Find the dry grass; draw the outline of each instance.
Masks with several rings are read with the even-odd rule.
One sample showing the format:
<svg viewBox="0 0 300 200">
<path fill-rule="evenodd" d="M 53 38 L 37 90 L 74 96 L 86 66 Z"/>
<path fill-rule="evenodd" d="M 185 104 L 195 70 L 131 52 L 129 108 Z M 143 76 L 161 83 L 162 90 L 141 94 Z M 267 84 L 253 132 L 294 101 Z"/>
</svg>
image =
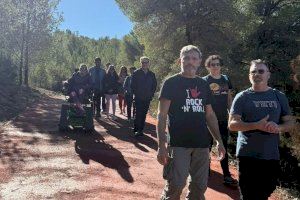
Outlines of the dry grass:
<svg viewBox="0 0 300 200">
<path fill-rule="evenodd" d="M 298 117 L 298 121 L 295 126 L 292 132 L 291 133 L 292 146 L 291 147 L 293 154 L 293 156 L 294 154 L 299 161 L 300 159 L 300 124 L 299 120 L 300 122 L 300 117 Z"/>
<path fill-rule="evenodd" d="M 277 196 L 279 200 L 300 200 L 300 195 L 299 191 L 289 189 L 280 187 L 277 187 L 276 191 L 275 189 L 276 198 Z"/>
</svg>

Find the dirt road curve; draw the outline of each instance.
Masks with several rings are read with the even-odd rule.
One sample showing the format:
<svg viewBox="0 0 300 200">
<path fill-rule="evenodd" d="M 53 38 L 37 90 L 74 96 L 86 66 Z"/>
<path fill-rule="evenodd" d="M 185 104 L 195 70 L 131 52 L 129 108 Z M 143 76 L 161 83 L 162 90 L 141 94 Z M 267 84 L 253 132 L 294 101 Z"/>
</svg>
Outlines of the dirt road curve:
<svg viewBox="0 0 300 200">
<path fill-rule="evenodd" d="M 124 116 L 119 116 L 116 121 L 104 119 L 95 122 L 96 130 L 93 134 L 87 135 L 81 132 L 61 133 L 56 130 L 62 101 L 62 97 L 49 94 L 30 107 L 22 114 L 4 126 L 0 130 L 0 147 L 1 151 L 0 164 L 0 199 L 102 199 L 107 200 L 114 199 L 135 200 L 158 199 L 164 184 L 161 173 L 162 167 L 157 163 L 155 151 L 157 147 L 153 119 L 149 118 L 145 136 L 138 139 L 134 138 Z M 212 163 L 213 172 L 209 182 L 209 187 L 206 194 L 207 199 L 220 200 L 225 199 L 238 199 L 238 190 L 224 187 L 222 183 L 222 178 L 220 166 L 214 157 Z M 236 170 L 233 175 L 236 176 Z"/>
</svg>

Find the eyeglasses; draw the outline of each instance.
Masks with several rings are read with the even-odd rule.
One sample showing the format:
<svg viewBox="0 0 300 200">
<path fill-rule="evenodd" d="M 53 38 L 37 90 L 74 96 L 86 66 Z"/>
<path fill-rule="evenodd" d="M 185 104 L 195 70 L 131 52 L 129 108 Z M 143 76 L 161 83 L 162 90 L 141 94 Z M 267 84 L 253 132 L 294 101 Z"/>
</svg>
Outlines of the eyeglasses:
<svg viewBox="0 0 300 200">
<path fill-rule="evenodd" d="M 264 73 L 269 71 L 263 69 L 259 69 L 257 70 L 250 71 L 251 76 L 252 75 L 257 74 L 264 74 Z"/>
</svg>

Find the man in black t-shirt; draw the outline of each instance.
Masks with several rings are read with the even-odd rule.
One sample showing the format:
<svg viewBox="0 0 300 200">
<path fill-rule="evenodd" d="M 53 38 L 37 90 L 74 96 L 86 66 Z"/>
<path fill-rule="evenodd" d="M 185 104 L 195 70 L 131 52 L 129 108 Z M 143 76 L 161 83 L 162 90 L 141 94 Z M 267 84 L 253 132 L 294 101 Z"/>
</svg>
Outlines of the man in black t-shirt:
<svg viewBox="0 0 300 200">
<path fill-rule="evenodd" d="M 229 133 L 228 135 L 228 112 L 230 109 L 232 102 L 232 96 L 231 92 L 232 88 L 231 82 L 228 76 L 221 74 L 222 58 L 218 55 L 210 55 L 205 62 L 205 66 L 209 73 L 207 76 L 202 78 L 207 81 L 211 89 L 213 98 L 212 107 L 217 116 L 220 132 L 224 146 L 227 152 L 227 150 Z M 233 186 L 232 185 L 237 186 L 237 180 L 232 177 L 229 170 L 228 158 L 228 154 L 226 152 L 225 158 L 221 161 L 221 165 L 223 173 L 224 179 L 224 184 Z"/>
<path fill-rule="evenodd" d="M 163 192 L 161 199 L 173 199 L 179 200 L 187 178 L 190 174 L 190 178 L 189 190 L 187 198 L 191 200 L 198 199 L 205 199 L 204 194 L 207 188 L 207 184 L 209 163 L 209 150 L 211 138 L 210 134 L 216 139 L 220 156 L 222 160 L 226 152 L 223 145 L 219 131 L 217 119 L 212 109 L 211 103 L 212 97 L 209 85 L 201 78 L 196 76 L 196 72 L 201 62 L 202 55 L 200 51 L 196 46 L 189 45 L 182 48 L 180 53 L 181 67 L 181 72 L 167 79 L 162 86 L 159 98 L 157 133 L 158 137 L 158 152 L 157 156 L 158 162 L 164 166 L 164 171 L 163 176 L 167 181 L 166 186 Z M 169 135 L 168 147 L 166 146 L 167 140 L 167 136 L 165 131 L 167 118 L 168 118 L 168 137 Z"/>
</svg>

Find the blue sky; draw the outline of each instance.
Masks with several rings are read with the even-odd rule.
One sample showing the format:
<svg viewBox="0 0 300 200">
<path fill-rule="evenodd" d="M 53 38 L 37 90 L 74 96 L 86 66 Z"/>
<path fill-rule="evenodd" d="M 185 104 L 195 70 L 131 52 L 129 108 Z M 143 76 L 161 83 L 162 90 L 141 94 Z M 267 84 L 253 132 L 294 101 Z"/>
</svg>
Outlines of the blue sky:
<svg viewBox="0 0 300 200">
<path fill-rule="evenodd" d="M 57 11 L 62 12 L 64 20 L 58 28 L 63 30 L 68 29 L 72 31 L 72 32 L 77 31 L 79 35 L 81 35 L 96 39 L 107 36 L 121 38 L 132 30 L 133 25 L 130 21 L 122 12 L 119 8 L 117 4 L 114 0 L 61 0 Z"/>
</svg>

